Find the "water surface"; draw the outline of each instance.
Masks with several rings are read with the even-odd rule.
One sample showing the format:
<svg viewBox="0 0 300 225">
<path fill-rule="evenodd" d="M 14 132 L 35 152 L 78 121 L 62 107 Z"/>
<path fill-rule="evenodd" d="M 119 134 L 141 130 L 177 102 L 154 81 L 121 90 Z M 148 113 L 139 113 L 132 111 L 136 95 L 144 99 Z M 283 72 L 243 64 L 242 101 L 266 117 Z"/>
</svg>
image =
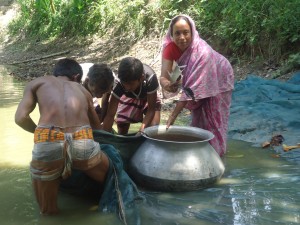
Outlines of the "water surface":
<svg viewBox="0 0 300 225">
<path fill-rule="evenodd" d="M 272 150 L 251 147 L 249 143 L 231 140 L 228 144 L 229 151 L 224 158 L 225 172 L 220 182 L 209 188 L 197 191 L 184 193 L 164 193 L 143 191 L 147 201 L 139 203 L 139 208 L 136 214 L 135 223 L 148 225 L 157 224 L 169 225 L 182 224 L 187 225 L 200 224 L 207 225 L 220 224 L 251 225 L 300 224 L 300 186 L 299 165 L 287 161 L 282 158 L 274 158 Z M 96 212 L 95 202 L 82 198 L 61 193 L 58 200 L 61 214 L 54 217 L 40 217 L 32 190 L 28 166 L 31 158 L 31 151 L 33 144 L 33 134 L 26 132 L 14 124 L 14 114 L 18 103 L 22 96 L 24 84 L 7 75 L 5 69 L 0 68 L 0 126 L 1 130 L 0 145 L 0 214 L 1 224 L 10 225 L 26 224 L 31 225 L 38 224 L 91 225 L 98 224 L 115 225 L 121 223 L 115 214 L 100 214 Z M 38 120 L 38 112 L 36 109 L 33 114 L 34 121 Z M 129 225 L 133 219 L 128 217 Z"/>
</svg>

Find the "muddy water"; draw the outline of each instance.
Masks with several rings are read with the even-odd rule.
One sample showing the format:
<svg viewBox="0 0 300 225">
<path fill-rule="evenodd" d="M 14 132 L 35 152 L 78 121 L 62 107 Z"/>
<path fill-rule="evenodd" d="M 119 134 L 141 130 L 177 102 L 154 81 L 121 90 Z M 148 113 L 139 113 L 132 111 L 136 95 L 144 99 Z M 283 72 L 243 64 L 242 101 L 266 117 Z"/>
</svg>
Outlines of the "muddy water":
<svg viewBox="0 0 300 225">
<path fill-rule="evenodd" d="M 187 225 L 200 224 L 204 225 L 223 224 L 246 225 L 300 224 L 300 187 L 299 165 L 288 162 L 281 158 L 273 158 L 271 150 L 250 147 L 248 143 L 237 141 L 229 141 L 229 150 L 224 159 L 226 169 L 224 175 L 219 183 L 210 188 L 193 192 L 183 193 L 165 193 L 143 192 L 146 198 L 145 202 L 141 203 L 137 215 L 139 219 L 136 223 L 131 223 L 132 218 L 128 218 L 129 224 L 143 224 L 147 225 L 158 224 L 182 224 Z M 24 85 L 7 75 L 3 67 L 0 71 L 0 126 L 1 130 L 0 143 L 0 214 L 1 224 L 10 225 L 26 224 L 30 225 L 39 224 L 87 225 L 102 224 L 110 225 L 121 224 L 115 214 L 99 214 L 95 212 L 95 204 L 89 200 L 60 193 L 59 197 L 60 215 L 55 217 L 39 217 L 38 209 L 32 192 L 28 167 L 31 155 L 33 135 L 16 126 L 14 122 L 14 113 L 22 95 Z M 36 122 L 38 116 L 38 112 L 34 111 L 33 117 Z"/>
</svg>

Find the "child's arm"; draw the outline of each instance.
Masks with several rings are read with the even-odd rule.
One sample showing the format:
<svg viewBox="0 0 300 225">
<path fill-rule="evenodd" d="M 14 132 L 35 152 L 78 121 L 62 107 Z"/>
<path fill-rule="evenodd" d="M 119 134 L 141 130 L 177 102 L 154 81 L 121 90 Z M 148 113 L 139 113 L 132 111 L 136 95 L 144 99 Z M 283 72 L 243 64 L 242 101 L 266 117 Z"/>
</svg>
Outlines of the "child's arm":
<svg viewBox="0 0 300 225">
<path fill-rule="evenodd" d="M 102 128 L 99 117 L 94 107 L 93 99 L 91 95 L 90 96 L 90 92 L 89 94 L 88 92 L 89 96 L 87 96 L 88 106 L 88 115 L 90 123 L 92 129 L 98 129 L 98 130 Z"/>
<path fill-rule="evenodd" d="M 109 93 L 105 93 L 107 94 L 104 94 L 101 100 L 101 122 L 103 122 L 105 117 L 107 113 L 109 103 L 109 99 L 111 94 Z"/>
<path fill-rule="evenodd" d="M 15 123 L 25 130 L 29 132 L 34 133 L 36 126 L 36 125 L 32 119 L 31 120 L 30 113 L 35 109 L 37 102 L 36 97 L 35 97 L 37 86 L 38 86 L 36 81 L 31 81 L 33 82 L 28 83 L 24 91 L 23 98 L 19 104 L 17 110 L 15 114 Z"/>
<path fill-rule="evenodd" d="M 103 124 L 103 130 L 108 131 L 106 132 L 111 132 L 114 120 L 115 115 L 117 111 L 119 101 L 116 97 L 112 95 L 109 102 L 108 107 L 107 113 L 104 119 Z"/>
<path fill-rule="evenodd" d="M 155 93 L 149 94 L 147 95 L 147 99 L 148 107 L 147 112 L 144 118 L 143 119 L 141 126 L 139 130 L 139 131 L 143 131 L 144 129 L 150 125 L 154 117 L 155 113 L 156 104 L 157 98 L 157 92 L 153 92 Z"/>
</svg>

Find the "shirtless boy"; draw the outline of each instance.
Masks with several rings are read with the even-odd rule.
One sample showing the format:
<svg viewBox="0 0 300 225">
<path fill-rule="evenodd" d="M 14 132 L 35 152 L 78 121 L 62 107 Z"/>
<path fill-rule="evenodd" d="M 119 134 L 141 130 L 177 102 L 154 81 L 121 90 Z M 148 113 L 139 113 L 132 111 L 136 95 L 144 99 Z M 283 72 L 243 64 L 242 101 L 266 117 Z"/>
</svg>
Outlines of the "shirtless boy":
<svg viewBox="0 0 300 225">
<path fill-rule="evenodd" d="M 57 199 L 59 186 L 61 179 L 67 178 L 71 172 L 71 168 L 82 170 L 90 177 L 99 183 L 103 184 L 105 180 L 109 165 L 108 157 L 101 151 L 99 143 L 93 141 L 93 136 L 92 129 L 100 129 L 100 122 L 94 109 L 91 95 L 83 86 L 79 84 L 82 74 L 82 70 L 79 64 L 75 61 L 71 59 L 61 59 L 56 64 L 54 70 L 54 76 L 45 76 L 37 78 L 27 84 L 25 88 L 23 98 L 19 104 L 15 116 L 15 122 L 21 127 L 29 132 L 34 133 L 34 147 L 32 153 L 32 160 L 30 164 L 30 169 L 33 187 L 39 206 L 41 214 L 49 215 L 58 213 Z M 40 116 L 37 126 L 29 115 L 35 108 L 37 103 L 39 107 Z"/>
<path fill-rule="evenodd" d="M 108 66 L 108 65 L 104 63 L 94 64 L 90 63 L 86 63 L 84 64 L 80 64 L 82 68 L 88 69 L 89 70 L 85 73 L 84 73 L 81 79 L 82 85 L 90 92 L 93 97 L 94 107 L 101 123 L 102 123 L 107 111 L 108 104 L 111 93 L 114 83 L 114 75 L 112 71 Z M 98 102 L 98 98 L 101 98 L 101 107 Z M 91 66 L 88 68 L 86 67 Z"/>
</svg>

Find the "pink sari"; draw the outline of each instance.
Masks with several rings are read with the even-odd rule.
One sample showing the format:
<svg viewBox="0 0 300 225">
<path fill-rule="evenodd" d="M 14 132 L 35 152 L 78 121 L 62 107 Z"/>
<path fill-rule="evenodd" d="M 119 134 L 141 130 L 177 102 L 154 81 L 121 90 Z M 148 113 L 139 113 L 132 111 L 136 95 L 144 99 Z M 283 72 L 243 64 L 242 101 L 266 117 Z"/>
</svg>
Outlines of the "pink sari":
<svg viewBox="0 0 300 225">
<path fill-rule="evenodd" d="M 227 133 L 232 91 L 234 87 L 234 77 L 233 70 L 228 60 L 223 56 L 214 50 L 202 39 L 200 37 L 196 29 L 194 21 L 188 15 L 179 15 L 185 17 L 190 21 L 192 33 L 192 43 L 184 52 L 177 62 L 179 66 L 186 66 L 182 72 L 183 76 L 182 81 L 182 89 L 189 89 L 192 95 L 183 91 L 179 101 L 188 101 L 186 107 L 192 111 L 192 121 L 191 126 L 197 127 L 211 131 L 215 136 L 210 142 L 210 143 L 221 157 L 226 151 Z M 170 27 L 164 40 L 163 47 L 167 46 L 171 42 L 173 41 L 171 36 Z"/>
</svg>

